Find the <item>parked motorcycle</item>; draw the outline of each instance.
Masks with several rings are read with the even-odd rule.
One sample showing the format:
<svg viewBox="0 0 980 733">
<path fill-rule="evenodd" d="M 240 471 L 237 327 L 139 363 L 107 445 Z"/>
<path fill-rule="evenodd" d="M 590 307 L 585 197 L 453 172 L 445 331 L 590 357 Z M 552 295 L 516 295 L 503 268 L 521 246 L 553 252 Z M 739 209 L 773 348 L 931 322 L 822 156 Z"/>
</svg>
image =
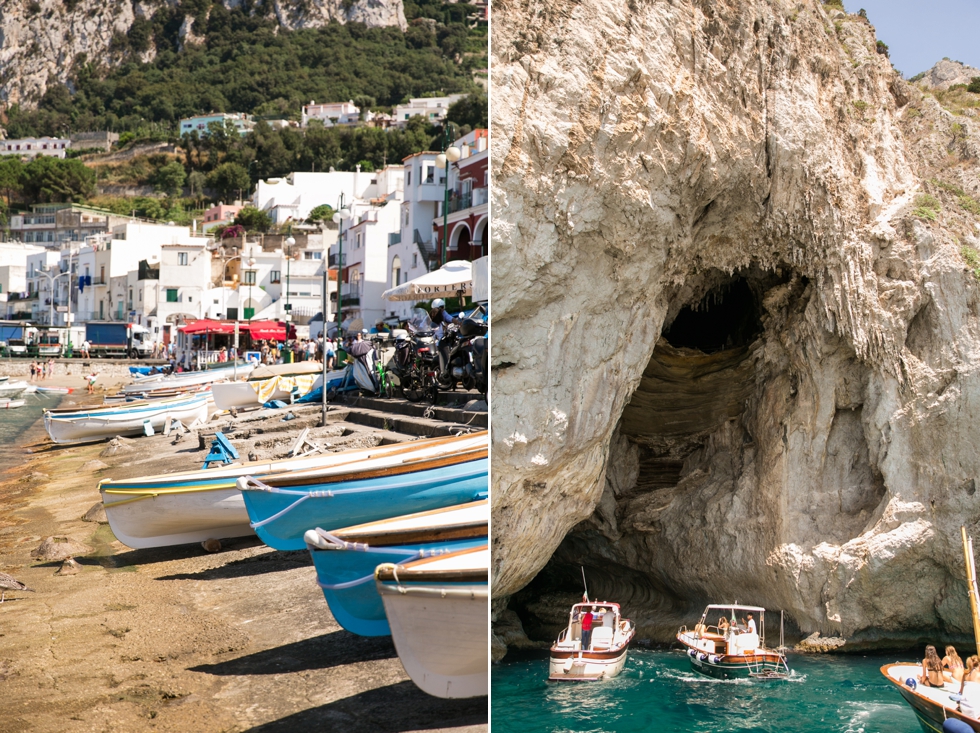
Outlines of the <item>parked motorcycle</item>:
<svg viewBox="0 0 980 733">
<path fill-rule="evenodd" d="M 458 384 L 467 390 L 477 390 L 485 395 L 487 391 L 487 376 L 488 352 L 486 339 L 487 325 L 477 317 L 481 309 L 477 309 L 457 323 L 446 324 L 444 334 L 439 343 L 439 373 L 437 379 L 440 389 L 454 390 Z"/>
<path fill-rule="evenodd" d="M 408 401 L 417 402 L 427 397 L 435 402 L 437 398 L 438 390 L 436 379 L 439 369 L 437 350 L 438 345 L 428 314 L 422 308 L 417 308 L 408 323 L 407 332 L 395 332 L 395 352 L 388 365 L 389 379 Z"/>
</svg>

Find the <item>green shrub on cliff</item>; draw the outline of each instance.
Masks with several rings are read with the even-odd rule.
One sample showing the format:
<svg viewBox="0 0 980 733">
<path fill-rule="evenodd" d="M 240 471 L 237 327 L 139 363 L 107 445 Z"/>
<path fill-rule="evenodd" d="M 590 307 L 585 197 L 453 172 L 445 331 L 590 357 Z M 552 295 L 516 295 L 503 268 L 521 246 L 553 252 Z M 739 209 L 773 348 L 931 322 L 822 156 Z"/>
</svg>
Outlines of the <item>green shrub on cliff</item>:
<svg viewBox="0 0 980 733">
<path fill-rule="evenodd" d="M 912 213 L 915 216 L 931 221 L 935 221 L 941 208 L 941 204 L 937 198 L 929 194 L 920 194 L 915 201 L 915 208 Z"/>
</svg>

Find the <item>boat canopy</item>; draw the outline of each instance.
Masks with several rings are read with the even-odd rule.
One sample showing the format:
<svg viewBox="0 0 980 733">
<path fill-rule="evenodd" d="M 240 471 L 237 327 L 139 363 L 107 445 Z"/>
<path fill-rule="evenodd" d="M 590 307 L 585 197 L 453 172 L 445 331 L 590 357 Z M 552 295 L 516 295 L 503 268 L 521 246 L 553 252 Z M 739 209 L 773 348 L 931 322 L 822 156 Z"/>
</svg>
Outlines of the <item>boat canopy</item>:
<svg viewBox="0 0 980 733">
<path fill-rule="evenodd" d="M 723 610 L 740 611 L 764 613 L 765 609 L 761 607 L 751 606 L 736 604 L 710 604 L 705 610 L 706 613 L 712 610 Z"/>
</svg>

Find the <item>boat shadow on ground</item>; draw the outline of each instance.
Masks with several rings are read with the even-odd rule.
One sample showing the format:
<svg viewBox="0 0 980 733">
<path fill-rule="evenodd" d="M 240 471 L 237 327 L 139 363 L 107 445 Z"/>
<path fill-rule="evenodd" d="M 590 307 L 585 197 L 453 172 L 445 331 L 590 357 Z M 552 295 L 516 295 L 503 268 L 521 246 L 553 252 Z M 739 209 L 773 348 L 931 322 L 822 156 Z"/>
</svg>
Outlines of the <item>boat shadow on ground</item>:
<svg viewBox="0 0 980 733">
<path fill-rule="evenodd" d="M 405 731 L 441 729 L 486 724 L 488 720 L 488 697 L 483 697 L 455 700 L 430 697 L 409 681 L 394 684 L 370 690 L 248 729 L 245 733 L 293 733 L 298 730 L 342 730 L 346 733 L 398 733 Z"/>
<path fill-rule="evenodd" d="M 305 550 L 293 551 L 281 551 L 272 550 L 268 552 L 235 560 L 224 565 L 196 572 L 182 573 L 161 576 L 156 580 L 224 580 L 236 578 L 249 577 L 266 573 L 290 570 L 299 567 L 313 567 L 309 552 Z"/>
<path fill-rule="evenodd" d="M 82 565 L 99 565 L 107 569 L 122 569 L 201 557 L 211 555 L 219 556 L 225 553 L 229 553 L 264 545 L 257 537 L 247 537 L 231 540 L 223 540 L 221 549 L 214 553 L 205 552 L 198 543 L 153 548 L 137 549 L 111 554 L 95 553 L 74 558 Z M 202 579 L 200 573 L 167 576 L 167 579 L 188 578 Z"/>
<path fill-rule="evenodd" d="M 329 633 L 218 663 L 200 665 L 189 669 L 193 671 L 219 676 L 264 675 L 284 674 L 324 669 L 352 664 L 395 658 L 397 653 L 390 636 L 376 637 L 362 637 L 343 630 L 337 630 Z"/>
</svg>

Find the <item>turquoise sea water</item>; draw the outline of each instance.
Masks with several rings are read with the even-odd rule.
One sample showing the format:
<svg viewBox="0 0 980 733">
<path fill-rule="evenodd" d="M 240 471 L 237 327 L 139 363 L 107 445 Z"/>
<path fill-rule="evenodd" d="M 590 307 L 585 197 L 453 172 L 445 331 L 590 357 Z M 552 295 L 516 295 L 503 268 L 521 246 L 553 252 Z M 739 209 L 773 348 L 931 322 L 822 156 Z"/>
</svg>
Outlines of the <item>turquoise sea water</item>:
<svg viewBox="0 0 980 733">
<path fill-rule="evenodd" d="M 644 733 L 667 731 L 683 733 L 922 733 L 912 711 L 878 671 L 883 664 L 913 658 L 908 655 L 874 656 L 788 656 L 794 675 L 784 681 L 721 681 L 693 673 L 684 652 L 631 649 L 623 673 L 613 680 L 591 683 L 547 683 L 548 653 L 511 654 L 491 670 L 492 729 L 528 733 Z"/>
<path fill-rule="evenodd" d="M 26 394 L 18 398 L 25 400 L 25 406 L 18 408 L 0 410 L 0 470 L 12 467 L 21 463 L 25 457 L 25 450 L 23 446 L 42 440 L 45 434 L 41 419 L 45 410 L 57 407 L 64 395 L 57 393 Z"/>
</svg>

